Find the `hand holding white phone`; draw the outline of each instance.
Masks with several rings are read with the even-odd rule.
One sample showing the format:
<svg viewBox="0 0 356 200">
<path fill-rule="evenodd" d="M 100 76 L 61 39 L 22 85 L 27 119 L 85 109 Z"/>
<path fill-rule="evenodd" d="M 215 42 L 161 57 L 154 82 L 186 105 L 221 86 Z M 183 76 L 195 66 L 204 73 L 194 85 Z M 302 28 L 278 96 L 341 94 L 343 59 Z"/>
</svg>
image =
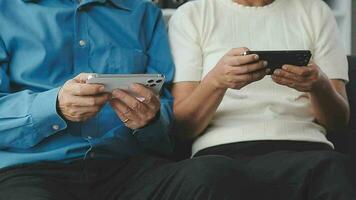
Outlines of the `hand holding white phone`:
<svg viewBox="0 0 356 200">
<path fill-rule="evenodd" d="M 164 76 L 159 74 L 130 74 L 126 75 L 120 74 L 94 74 L 87 78 L 86 83 L 93 84 L 103 84 L 106 92 L 112 93 L 112 99 L 110 100 L 110 104 L 118 116 L 125 125 L 127 127 L 133 129 L 137 129 L 145 126 L 153 120 L 160 108 L 159 92 L 164 83 Z"/>
<path fill-rule="evenodd" d="M 116 89 L 120 89 L 123 90 L 128 91 L 130 90 L 130 86 L 134 84 L 140 84 L 145 86 L 151 89 L 158 95 L 164 83 L 165 78 L 163 75 L 159 74 L 93 74 L 88 77 L 86 83 L 92 83 L 101 84 L 105 86 L 105 91 L 107 92 L 111 92 Z"/>
</svg>

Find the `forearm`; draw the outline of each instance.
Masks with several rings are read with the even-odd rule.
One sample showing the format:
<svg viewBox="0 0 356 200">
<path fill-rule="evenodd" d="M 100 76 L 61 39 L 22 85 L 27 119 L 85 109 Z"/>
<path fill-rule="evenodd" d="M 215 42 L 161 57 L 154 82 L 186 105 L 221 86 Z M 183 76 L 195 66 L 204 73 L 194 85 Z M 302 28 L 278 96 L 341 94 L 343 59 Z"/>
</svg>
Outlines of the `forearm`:
<svg viewBox="0 0 356 200">
<path fill-rule="evenodd" d="M 241 55 L 250 49 L 245 48 L 235 48 L 226 53 L 219 61 L 213 69 L 209 71 L 209 72 L 200 83 L 194 82 L 189 83 L 188 81 L 175 84 L 172 90 L 176 101 L 174 108 L 176 119 L 176 129 L 180 136 L 192 139 L 200 135 L 207 127 L 213 118 L 215 113 L 223 98 L 228 88 L 238 90 L 253 82 L 260 80 L 266 75 L 267 71 L 265 68 L 267 65 L 266 61 L 259 60 L 258 55 L 252 54 L 244 56 Z"/>
<path fill-rule="evenodd" d="M 340 127 L 346 126 L 349 120 L 350 111 L 348 102 L 346 98 L 338 92 L 336 88 L 333 85 L 331 80 L 326 78 L 317 90 L 310 92 L 311 101 L 315 117 L 318 123 L 322 125 L 328 130 L 333 130 Z"/>
<path fill-rule="evenodd" d="M 58 89 L 57 88 L 40 93 L 34 93 L 28 90 L 16 93 L 8 94 L 0 97 L 0 148 L 12 147 L 19 148 L 28 148 L 37 144 L 45 138 L 56 133 L 57 132 L 65 129 L 67 125 L 65 121 L 57 114 L 56 107 L 56 101 Z"/>
<path fill-rule="evenodd" d="M 226 89 L 218 89 L 210 84 L 208 80 L 204 79 L 188 97 L 180 101 L 175 103 L 174 107 L 174 111 L 176 120 L 175 129 L 179 134 L 179 137 L 186 139 L 192 139 L 198 137 L 206 128 L 208 126 L 224 96 Z"/>
</svg>

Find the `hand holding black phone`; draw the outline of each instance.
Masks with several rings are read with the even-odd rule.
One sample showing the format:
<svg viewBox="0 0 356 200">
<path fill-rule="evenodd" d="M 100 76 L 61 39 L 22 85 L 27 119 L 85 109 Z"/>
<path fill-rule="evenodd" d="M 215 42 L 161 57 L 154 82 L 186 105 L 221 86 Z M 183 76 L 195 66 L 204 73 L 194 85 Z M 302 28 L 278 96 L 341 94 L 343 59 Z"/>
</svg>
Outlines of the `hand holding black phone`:
<svg viewBox="0 0 356 200">
<path fill-rule="evenodd" d="M 258 55 L 260 60 L 264 60 L 268 62 L 267 68 L 271 69 L 269 74 L 272 74 L 274 70 L 282 68 L 282 66 L 286 64 L 298 66 L 307 66 L 310 60 L 312 53 L 308 50 L 285 50 L 283 51 L 246 51 L 244 55 L 254 54 Z"/>
</svg>

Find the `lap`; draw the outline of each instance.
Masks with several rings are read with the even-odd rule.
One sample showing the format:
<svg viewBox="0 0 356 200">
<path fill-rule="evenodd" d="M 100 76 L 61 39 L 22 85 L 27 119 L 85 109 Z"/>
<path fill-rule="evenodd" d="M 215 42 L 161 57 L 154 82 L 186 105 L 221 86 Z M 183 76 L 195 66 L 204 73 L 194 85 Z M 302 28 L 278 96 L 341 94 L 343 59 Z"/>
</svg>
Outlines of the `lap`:
<svg viewBox="0 0 356 200">
<path fill-rule="evenodd" d="M 108 191 L 108 187 L 104 186 L 107 195 L 101 199 L 121 199 L 172 199 L 182 199 L 186 200 L 193 199 L 235 199 L 244 195 L 242 192 L 247 184 L 243 180 L 244 175 L 238 173 L 242 172 L 235 167 L 233 159 L 223 156 L 204 156 L 197 158 L 189 159 L 179 162 L 166 162 L 159 159 L 150 157 L 142 161 L 142 167 L 120 191 L 117 187 L 111 187 L 112 189 Z M 237 179 L 240 179 L 240 185 L 235 183 Z M 111 182 L 111 186 L 118 184 Z M 120 180 L 114 177 L 113 181 Z"/>
<path fill-rule="evenodd" d="M 107 177 L 119 171 L 127 165 L 127 161 L 110 160 L 94 161 L 79 160 L 71 163 L 51 162 L 45 162 L 41 163 L 27 164 L 20 166 L 11 167 L 10 169 L 4 169 L 0 171 L 0 200 L 4 199 L 9 200 L 59 200 L 66 199 L 70 200 L 87 199 L 91 200 L 95 192 L 93 187 L 98 182 L 103 180 Z"/>
<path fill-rule="evenodd" d="M 251 188 L 258 192 L 253 193 L 253 196 L 258 196 L 273 197 L 273 199 L 349 199 L 354 193 L 354 189 L 350 179 L 351 172 L 348 157 L 332 150 L 322 149 L 321 150 L 310 148 L 311 149 L 296 148 L 297 150 L 271 147 L 274 143 L 268 143 L 271 145 L 261 145 L 265 147 L 258 149 L 260 145 L 255 145 L 251 153 L 245 149 L 239 149 L 233 152 L 232 148 L 216 147 L 209 150 L 198 153 L 198 155 L 215 154 L 228 156 L 234 159 L 237 166 L 242 166 L 243 173 L 247 175 L 251 183 Z"/>
<path fill-rule="evenodd" d="M 0 199 L 9 200 L 54 200 L 69 199 L 67 200 L 75 199 L 75 196 L 71 195 L 71 194 L 66 186 L 65 181 L 61 181 L 57 180 L 53 177 L 49 177 L 34 173 L 32 170 L 27 171 L 26 169 L 18 169 L 14 170 L 11 170 L 0 174 Z"/>
<path fill-rule="evenodd" d="M 243 192 L 248 184 L 245 181 L 244 174 L 239 174 L 241 171 L 234 164 L 234 160 L 224 156 L 204 156 L 197 158 L 190 159 L 179 162 L 175 162 L 148 156 L 138 156 L 123 162 L 118 162 L 109 160 L 105 161 L 101 161 L 79 162 L 79 164 L 64 164 L 52 163 L 40 165 L 32 165 L 28 167 L 22 167 L 0 173 L 0 199 L 13 200 L 21 199 L 38 200 L 77 199 L 101 200 L 140 199 L 180 199 L 184 200 L 195 199 L 237 199 L 244 196 Z M 237 178 L 241 181 L 236 182 Z"/>
<path fill-rule="evenodd" d="M 265 155 L 256 157 L 253 161 L 246 165 L 250 170 L 246 170 L 250 177 L 262 186 L 257 189 L 267 188 L 278 193 L 282 199 L 288 196 L 293 196 L 295 197 L 290 199 L 331 199 L 336 200 L 349 199 L 354 192 L 352 186 L 351 180 L 349 179 L 351 172 L 348 166 L 348 161 L 347 157 L 339 153 L 332 151 L 312 151 L 300 152 L 283 151 L 279 152 L 271 153 Z"/>
</svg>

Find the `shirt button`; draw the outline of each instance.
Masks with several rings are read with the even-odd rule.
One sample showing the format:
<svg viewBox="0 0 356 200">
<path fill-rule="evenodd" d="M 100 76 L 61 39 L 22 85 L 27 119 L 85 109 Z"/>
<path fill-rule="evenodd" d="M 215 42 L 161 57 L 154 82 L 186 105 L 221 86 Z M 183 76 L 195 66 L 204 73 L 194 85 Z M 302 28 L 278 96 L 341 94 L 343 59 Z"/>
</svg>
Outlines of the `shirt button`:
<svg viewBox="0 0 356 200">
<path fill-rule="evenodd" d="M 55 124 L 56 125 L 52 125 L 52 129 L 56 131 L 59 130 L 60 126 L 59 128 L 59 125 Z"/>
<path fill-rule="evenodd" d="M 95 152 L 91 152 L 89 156 L 92 158 L 94 158 L 96 156 Z"/>
<path fill-rule="evenodd" d="M 79 43 L 80 46 L 82 47 L 86 46 L 87 42 L 84 40 L 80 40 Z"/>
</svg>

